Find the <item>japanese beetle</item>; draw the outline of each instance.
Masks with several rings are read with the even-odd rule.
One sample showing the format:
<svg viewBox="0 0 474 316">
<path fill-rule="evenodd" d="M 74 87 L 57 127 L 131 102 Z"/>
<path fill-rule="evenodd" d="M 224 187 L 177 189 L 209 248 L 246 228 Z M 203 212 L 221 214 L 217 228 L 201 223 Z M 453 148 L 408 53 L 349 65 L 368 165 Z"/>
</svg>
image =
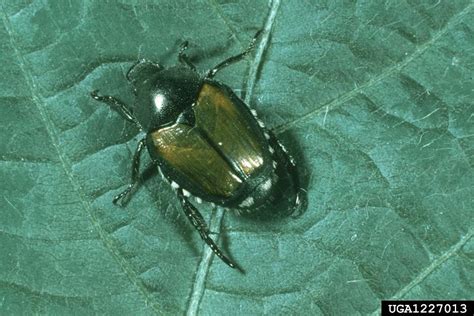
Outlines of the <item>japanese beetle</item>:
<svg viewBox="0 0 474 316">
<path fill-rule="evenodd" d="M 278 163 L 283 162 L 295 189 L 294 208 L 300 206 L 299 187 L 295 161 L 271 131 L 267 130 L 262 121 L 257 118 L 256 111 L 250 108 L 234 94 L 230 88 L 212 79 L 217 72 L 229 65 L 242 59 L 251 52 L 260 32 L 258 32 L 246 50 L 223 61 L 203 75 L 198 73 L 195 67 L 185 53 L 187 42 L 182 43 L 178 56 L 180 64 L 170 68 L 164 68 L 160 65 L 146 60 L 141 60 L 129 69 L 126 77 L 133 87 L 133 92 L 136 97 L 134 106 L 130 107 L 114 97 L 99 95 L 97 89 L 90 94 L 95 100 L 105 103 L 114 109 L 126 120 L 138 126 L 140 130 L 146 134 L 138 143 L 132 162 L 131 182 L 126 189 L 113 199 L 114 204 L 121 200 L 122 206 L 128 200 L 140 177 L 139 173 L 140 157 L 144 148 L 147 148 L 153 163 L 175 191 L 187 217 L 203 239 L 216 255 L 232 268 L 237 267 L 228 257 L 223 254 L 211 238 L 205 221 L 200 213 L 188 199 L 193 195 L 198 202 L 205 200 L 223 207 L 250 211 L 263 206 L 267 200 L 271 199 L 278 178 L 275 171 Z"/>
</svg>

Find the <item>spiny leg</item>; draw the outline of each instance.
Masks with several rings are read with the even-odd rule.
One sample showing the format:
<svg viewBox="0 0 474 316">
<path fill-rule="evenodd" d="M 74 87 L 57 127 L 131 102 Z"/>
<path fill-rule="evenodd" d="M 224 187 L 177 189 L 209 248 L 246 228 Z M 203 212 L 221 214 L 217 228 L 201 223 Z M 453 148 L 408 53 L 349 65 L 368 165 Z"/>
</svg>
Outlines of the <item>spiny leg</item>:
<svg viewBox="0 0 474 316">
<path fill-rule="evenodd" d="M 189 58 L 184 52 L 187 50 L 188 46 L 188 41 L 185 41 L 181 44 L 180 49 L 178 55 L 178 61 L 184 64 L 191 69 L 191 70 L 196 71 L 196 69 L 195 65 L 191 62 Z"/>
<path fill-rule="evenodd" d="M 275 135 L 272 131 L 268 131 L 272 139 L 278 146 L 281 151 L 285 154 L 287 158 L 289 163 L 287 167 L 287 170 L 292 180 L 295 193 L 295 201 L 293 207 L 294 211 L 298 209 L 302 203 L 301 194 L 302 189 L 301 188 L 299 181 L 298 173 L 296 163 L 294 159 L 284 146 Z"/>
<path fill-rule="evenodd" d="M 122 206 L 128 203 L 132 191 L 136 186 L 139 180 L 140 176 L 139 170 L 140 168 L 140 160 L 141 154 L 145 146 L 146 138 L 142 138 L 139 142 L 136 148 L 132 162 L 131 182 L 126 189 L 114 197 L 113 202 L 115 205 L 120 199 L 121 201 L 120 205 Z"/>
<path fill-rule="evenodd" d="M 178 197 L 183 208 L 186 216 L 197 230 L 201 237 L 216 255 L 225 263 L 232 268 L 236 268 L 236 266 L 229 258 L 224 255 L 215 243 L 209 236 L 210 233 L 205 221 L 201 214 L 199 212 L 189 201 L 184 195 L 182 189 L 177 190 Z"/>
<path fill-rule="evenodd" d="M 126 120 L 136 125 L 140 128 L 141 127 L 139 123 L 133 115 L 131 111 L 128 107 L 128 106 L 116 98 L 112 96 L 103 96 L 98 94 L 98 90 L 95 90 L 91 92 L 91 97 L 100 102 L 102 102 L 108 105 L 116 111 Z"/>
<path fill-rule="evenodd" d="M 142 151 L 145 146 L 145 137 L 139 141 L 132 162 L 132 181 L 124 191 L 114 197 L 113 202 L 115 205 L 121 198 L 122 202 L 120 205 L 124 205 L 128 202 L 130 194 L 135 187 L 138 182 L 139 178 L 139 174 L 140 156 Z M 120 114 L 123 118 L 129 122 L 133 123 L 141 129 L 141 126 L 138 121 L 133 115 L 132 111 L 128 107 L 128 106 L 116 98 L 112 96 L 103 96 L 98 94 L 98 90 L 91 91 L 91 97 L 100 102 L 102 102 L 108 105 Z"/>
<path fill-rule="evenodd" d="M 219 71 L 233 63 L 237 62 L 241 60 L 253 50 L 255 46 L 255 44 L 258 38 L 262 31 L 263 30 L 259 30 L 255 35 L 251 41 L 247 49 L 242 52 L 241 53 L 234 56 L 228 58 L 217 65 L 208 71 L 206 75 L 206 78 L 210 79 L 214 77 L 218 71 Z"/>
</svg>

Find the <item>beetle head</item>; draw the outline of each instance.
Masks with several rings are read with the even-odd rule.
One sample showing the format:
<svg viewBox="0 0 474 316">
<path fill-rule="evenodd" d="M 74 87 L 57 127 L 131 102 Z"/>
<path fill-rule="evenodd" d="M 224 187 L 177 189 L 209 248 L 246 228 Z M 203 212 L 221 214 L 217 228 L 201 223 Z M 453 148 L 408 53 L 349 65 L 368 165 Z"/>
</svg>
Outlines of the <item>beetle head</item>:
<svg viewBox="0 0 474 316">
<path fill-rule="evenodd" d="M 185 110 L 190 108 L 194 102 L 200 88 L 201 82 L 199 75 L 195 72 L 187 68 L 177 66 L 172 68 L 164 69 L 159 65 L 148 61 L 140 61 L 129 70 L 127 77 L 133 87 L 136 98 L 134 110 L 134 115 L 140 123 L 144 131 L 150 132 L 164 126 L 174 123 Z"/>
</svg>

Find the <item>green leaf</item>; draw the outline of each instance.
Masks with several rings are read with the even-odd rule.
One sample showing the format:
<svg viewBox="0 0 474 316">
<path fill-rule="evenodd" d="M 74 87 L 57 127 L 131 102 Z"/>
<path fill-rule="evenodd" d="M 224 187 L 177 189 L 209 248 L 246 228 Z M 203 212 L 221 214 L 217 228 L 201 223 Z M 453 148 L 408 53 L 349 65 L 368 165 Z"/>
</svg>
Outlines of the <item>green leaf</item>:
<svg viewBox="0 0 474 316">
<path fill-rule="evenodd" d="M 474 171 L 474 5 L 472 1 L 273 1 L 207 1 L 16 1 L 1 2 L 2 16 L 0 58 L 4 74 L 0 87 L 1 164 L 0 231 L 0 314 L 196 314 L 377 314 L 381 299 L 468 299 L 474 296 Z M 117 113 L 89 98 L 94 88 L 130 103 L 133 98 L 124 74 L 137 59 L 147 58 L 169 66 L 175 64 L 180 42 L 189 39 L 191 60 L 203 71 L 245 48 L 257 29 L 266 28 L 253 56 L 219 73 L 218 78 L 250 102 L 296 157 L 309 204 L 302 216 L 259 219 L 238 216 L 204 205 L 201 209 L 226 250 L 247 273 L 241 274 L 214 258 L 187 221 L 172 190 L 157 177 L 147 179 L 126 208 L 115 207 L 110 200 L 129 183 L 131 158 L 138 139 L 137 130 L 122 120 Z"/>
</svg>

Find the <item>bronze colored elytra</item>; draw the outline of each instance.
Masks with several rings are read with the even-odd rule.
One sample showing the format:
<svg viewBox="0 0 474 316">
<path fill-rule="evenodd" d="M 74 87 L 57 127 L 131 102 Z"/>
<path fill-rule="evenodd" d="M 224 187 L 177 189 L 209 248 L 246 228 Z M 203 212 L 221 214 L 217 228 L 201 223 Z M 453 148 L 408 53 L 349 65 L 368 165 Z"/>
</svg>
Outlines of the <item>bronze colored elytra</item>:
<svg viewBox="0 0 474 316">
<path fill-rule="evenodd" d="M 251 124 L 255 120 L 249 120 L 247 111 L 238 110 L 226 91 L 210 83 L 204 83 L 194 106 L 195 126 L 191 126 L 177 123 L 172 126 L 160 129 L 151 133 L 153 141 L 164 164 L 181 172 L 183 176 L 194 182 L 194 185 L 203 189 L 210 195 L 214 195 L 223 198 L 229 198 L 238 191 L 240 185 L 263 165 L 264 151 L 261 144 L 264 137 L 263 133 Z M 267 160 L 272 158 L 266 156 Z"/>
</svg>

